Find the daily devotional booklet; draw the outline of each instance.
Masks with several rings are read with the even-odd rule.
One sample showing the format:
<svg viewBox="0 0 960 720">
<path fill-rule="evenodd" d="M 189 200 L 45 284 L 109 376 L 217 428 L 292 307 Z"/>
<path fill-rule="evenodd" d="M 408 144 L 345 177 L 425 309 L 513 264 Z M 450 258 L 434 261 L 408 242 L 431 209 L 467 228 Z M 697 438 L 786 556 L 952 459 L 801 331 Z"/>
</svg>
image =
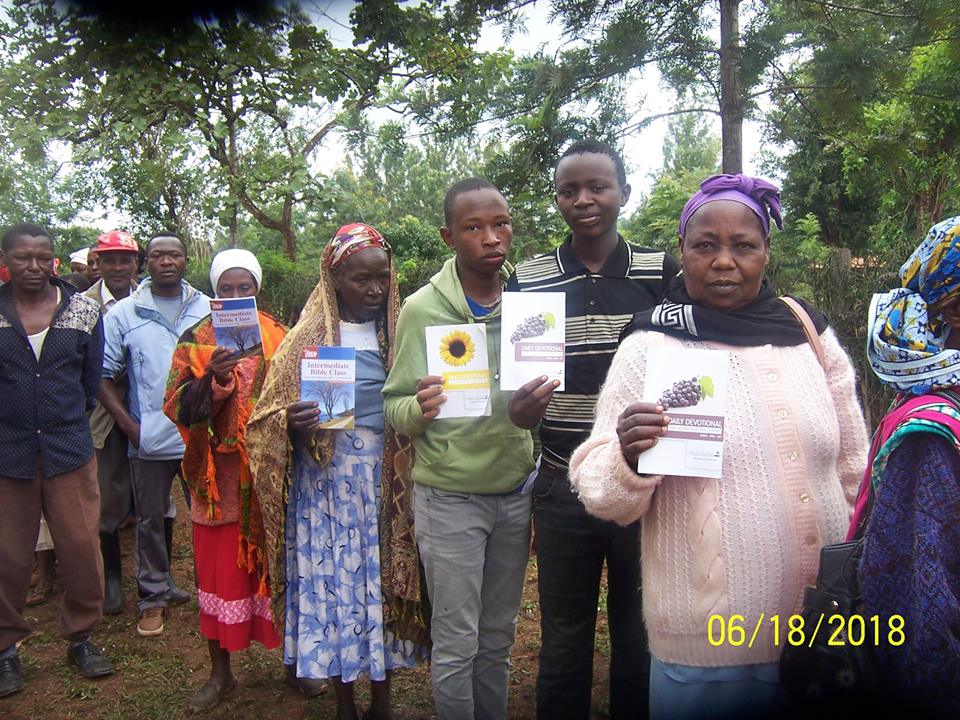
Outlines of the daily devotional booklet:
<svg viewBox="0 0 960 720">
<path fill-rule="evenodd" d="M 234 298 L 214 299 L 210 300 L 211 320 L 214 331 L 217 345 L 231 350 L 235 355 L 244 356 L 262 352 L 262 342 L 255 297 L 245 298 Z"/>
<path fill-rule="evenodd" d="M 505 292 L 502 296 L 502 314 L 500 386 L 502 390 L 517 390 L 524 384 L 539 376 L 546 376 L 551 380 L 560 380 L 558 391 L 564 390 L 565 348 L 565 307 L 566 297 L 564 293 L 534 292 Z"/>
<path fill-rule="evenodd" d="M 729 353 L 725 351 L 670 348 L 648 348 L 646 375 L 642 400 L 662 405 L 671 421 L 667 432 L 654 447 L 640 454 L 637 471 L 641 473 L 712 478 L 721 477 Z"/>
<path fill-rule="evenodd" d="M 303 348 L 301 359 L 301 384 L 300 399 L 318 402 L 319 420 L 323 429 L 353 429 L 355 425 L 355 404 L 356 352 L 354 347 L 335 347 L 316 346 Z"/>
<path fill-rule="evenodd" d="M 428 374 L 441 376 L 443 380 L 443 393 L 447 398 L 436 419 L 485 416 L 490 414 L 490 375 L 487 360 L 487 341 L 485 324 L 471 324 L 425 327 L 425 334 Z"/>
</svg>

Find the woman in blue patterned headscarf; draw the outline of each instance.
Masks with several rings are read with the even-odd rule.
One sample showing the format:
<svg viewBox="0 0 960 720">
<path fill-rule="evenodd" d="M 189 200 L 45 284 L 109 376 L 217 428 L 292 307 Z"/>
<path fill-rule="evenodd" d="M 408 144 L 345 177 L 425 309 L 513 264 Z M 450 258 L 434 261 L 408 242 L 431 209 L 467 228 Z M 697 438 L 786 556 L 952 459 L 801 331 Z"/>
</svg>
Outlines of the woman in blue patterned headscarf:
<svg viewBox="0 0 960 720">
<path fill-rule="evenodd" d="M 875 295 L 871 304 L 867 352 L 872 369 L 882 382 L 900 391 L 919 395 L 938 388 L 949 388 L 960 384 L 960 350 L 947 347 L 952 328 L 941 312 L 960 291 L 960 216 L 954 216 L 933 226 L 922 243 L 900 269 L 902 287 Z"/>
<path fill-rule="evenodd" d="M 888 440 L 872 454 L 873 505 L 867 522 L 859 574 L 865 617 L 878 616 L 882 626 L 904 621 L 903 643 L 879 643 L 875 649 L 880 678 L 886 690 L 906 700 L 923 715 L 957 717 L 960 712 L 960 642 L 955 629 L 960 626 L 960 439 L 960 411 L 956 396 L 960 379 L 960 215 L 936 224 L 900 270 L 901 288 L 873 296 L 867 354 L 872 368 L 881 381 L 901 392 L 896 412 L 900 419 Z"/>
</svg>

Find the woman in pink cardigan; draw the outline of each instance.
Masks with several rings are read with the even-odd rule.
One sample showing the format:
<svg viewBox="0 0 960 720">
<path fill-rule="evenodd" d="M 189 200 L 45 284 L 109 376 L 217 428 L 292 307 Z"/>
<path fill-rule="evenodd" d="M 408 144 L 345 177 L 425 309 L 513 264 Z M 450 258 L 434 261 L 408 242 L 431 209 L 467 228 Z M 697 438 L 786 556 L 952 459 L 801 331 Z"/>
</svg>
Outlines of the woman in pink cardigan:
<svg viewBox="0 0 960 720">
<path fill-rule="evenodd" d="M 725 175 L 708 178 L 684 208 L 679 229 L 682 273 L 659 306 L 635 316 L 614 359 L 600 398 L 592 436 L 571 457 L 571 482 L 590 513 L 625 525 L 641 517 L 643 606 L 652 655 L 650 697 L 652 718 L 739 716 L 767 711 L 784 701 L 778 682 L 778 659 L 790 616 L 800 610 L 804 587 L 815 584 L 821 546 L 843 540 L 867 450 L 867 433 L 855 390 L 854 370 L 824 315 L 805 307 L 823 346 L 823 368 L 800 322 L 765 282 L 771 217 L 782 228 L 778 188 L 754 177 Z M 719 349 L 730 352 L 721 479 L 638 474 L 638 458 L 665 434 L 670 417 L 659 404 L 642 402 L 648 347 Z M 740 614 L 747 638 L 735 646 L 728 632 L 720 643 L 720 624 L 729 629 L 731 616 Z"/>
</svg>

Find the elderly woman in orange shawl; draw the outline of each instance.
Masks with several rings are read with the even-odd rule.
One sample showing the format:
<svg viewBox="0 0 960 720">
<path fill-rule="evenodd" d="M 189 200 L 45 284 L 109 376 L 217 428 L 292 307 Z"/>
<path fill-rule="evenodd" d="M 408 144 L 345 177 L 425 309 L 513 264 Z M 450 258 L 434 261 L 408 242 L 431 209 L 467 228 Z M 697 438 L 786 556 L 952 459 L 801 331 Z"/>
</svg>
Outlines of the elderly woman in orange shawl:
<svg viewBox="0 0 960 720">
<path fill-rule="evenodd" d="M 245 649 L 254 639 L 268 648 L 277 648 L 281 641 L 272 624 L 266 566 L 263 557 L 263 528 L 259 505 L 253 491 L 244 435 L 245 427 L 261 387 L 268 364 L 285 335 L 285 328 L 269 314 L 258 310 L 262 346 L 241 354 L 219 344 L 209 315 L 183 334 L 175 351 L 165 396 L 164 413 L 177 424 L 186 446 L 181 472 L 190 490 L 201 633 L 207 638 L 211 664 L 211 678 L 189 699 L 189 709 L 198 713 L 214 708 L 237 684 L 231 670 L 230 653 Z M 212 261 L 210 277 L 217 298 L 254 297 L 260 289 L 262 272 L 256 257 L 250 251 L 233 249 L 221 252 Z"/>
<path fill-rule="evenodd" d="M 428 636 L 427 617 L 421 604 L 419 562 L 413 535 L 408 452 L 402 451 L 400 439 L 385 425 L 381 390 L 392 361 L 392 344 L 399 300 L 389 244 L 376 229 L 354 223 L 340 228 L 324 251 L 318 283 L 300 318 L 275 356 L 247 432 L 252 470 L 266 530 L 275 623 L 284 630 L 284 662 L 294 664 L 298 678 L 331 679 L 337 694 L 337 720 L 357 719 L 353 687 L 359 675 L 371 677 L 370 720 L 392 719 L 389 699 L 389 677 L 393 669 L 411 666 L 424 652 Z M 301 399 L 300 373 L 303 350 L 315 346 L 344 346 L 356 348 L 355 428 L 341 430 L 324 428 L 317 402 Z"/>
</svg>

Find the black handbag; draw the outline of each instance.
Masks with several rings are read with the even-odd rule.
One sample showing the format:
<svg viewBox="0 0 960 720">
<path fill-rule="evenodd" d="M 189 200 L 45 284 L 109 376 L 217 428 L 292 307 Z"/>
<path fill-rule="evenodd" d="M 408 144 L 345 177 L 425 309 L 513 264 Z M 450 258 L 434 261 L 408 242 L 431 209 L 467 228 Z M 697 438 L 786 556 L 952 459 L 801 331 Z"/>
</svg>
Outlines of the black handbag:
<svg viewBox="0 0 960 720">
<path fill-rule="evenodd" d="M 862 527 L 853 541 L 824 546 L 820 553 L 820 565 L 815 587 L 807 587 L 804 592 L 803 607 L 800 614 L 804 621 L 804 640 L 800 645 L 784 644 L 780 660 L 780 679 L 783 686 L 794 701 L 815 701 L 844 694 L 854 695 L 876 686 L 878 676 L 873 645 L 867 640 L 854 645 L 847 636 L 851 616 L 864 614 L 858 577 L 858 571 L 864 545 Z M 819 622 L 819 631 L 809 640 Z"/>
<path fill-rule="evenodd" d="M 805 589 L 801 614 L 804 621 L 804 642 L 796 646 L 788 642 L 783 647 L 780 660 L 780 681 L 794 702 L 815 702 L 825 698 L 867 697 L 867 692 L 882 689 L 876 654 L 869 632 L 854 639 L 849 638 L 852 617 L 860 616 L 865 627 L 867 619 L 862 599 L 858 572 L 864 548 L 864 539 L 874 502 L 874 494 L 869 471 L 881 442 L 885 424 L 892 423 L 895 429 L 903 416 L 891 417 L 906 402 L 899 402 L 881 421 L 873 439 L 866 472 L 859 493 L 866 493 L 866 506 L 851 540 L 822 547 L 816 586 Z M 930 393 L 960 408 L 960 396 L 950 390 L 941 390 Z M 820 631 L 811 636 L 819 622 Z"/>
</svg>

